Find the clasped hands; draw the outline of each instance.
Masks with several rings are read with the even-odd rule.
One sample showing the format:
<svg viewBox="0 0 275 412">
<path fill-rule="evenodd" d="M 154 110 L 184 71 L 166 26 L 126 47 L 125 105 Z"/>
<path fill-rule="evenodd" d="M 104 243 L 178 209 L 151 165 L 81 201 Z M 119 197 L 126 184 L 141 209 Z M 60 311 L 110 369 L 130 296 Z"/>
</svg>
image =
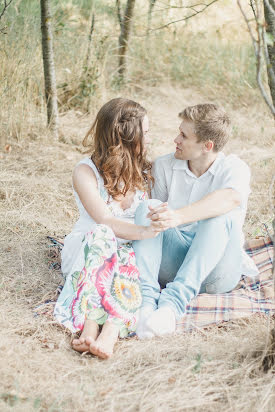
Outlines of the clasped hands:
<svg viewBox="0 0 275 412">
<path fill-rule="evenodd" d="M 148 206 L 150 211 L 147 216 L 150 220 L 151 218 L 151 223 L 150 227 L 155 231 L 153 232 L 161 232 L 166 230 L 170 228 L 176 227 L 182 223 L 180 217 L 179 212 L 178 214 L 177 210 L 170 209 L 167 202 L 166 202 L 156 207 Z"/>
</svg>

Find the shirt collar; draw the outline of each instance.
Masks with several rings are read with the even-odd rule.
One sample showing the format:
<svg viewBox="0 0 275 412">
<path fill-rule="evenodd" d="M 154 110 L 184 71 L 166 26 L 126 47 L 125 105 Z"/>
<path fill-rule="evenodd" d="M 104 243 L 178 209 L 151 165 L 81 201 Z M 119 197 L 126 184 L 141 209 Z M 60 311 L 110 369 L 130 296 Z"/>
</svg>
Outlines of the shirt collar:
<svg viewBox="0 0 275 412">
<path fill-rule="evenodd" d="M 187 160 L 175 159 L 173 166 L 173 170 L 180 170 L 184 171 L 191 176 L 195 176 L 194 175 L 190 170 L 188 166 L 188 162 Z M 221 160 L 225 158 L 225 156 L 223 152 L 219 152 L 217 157 L 213 163 L 210 167 L 205 173 L 211 172 L 210 173 L 214 176 L 217 171 L 218 166 Z"/>
<path fill-rule="evenodd" d="M 217 157 L 213 163 L 207 171 L 214 175 L 216 174 L 218 166 L 219 166 L 220 161 L 224 159 L 225 157 L 224 153 L 223 152 L 219 152 L 217 156 Z"/>
</svg>

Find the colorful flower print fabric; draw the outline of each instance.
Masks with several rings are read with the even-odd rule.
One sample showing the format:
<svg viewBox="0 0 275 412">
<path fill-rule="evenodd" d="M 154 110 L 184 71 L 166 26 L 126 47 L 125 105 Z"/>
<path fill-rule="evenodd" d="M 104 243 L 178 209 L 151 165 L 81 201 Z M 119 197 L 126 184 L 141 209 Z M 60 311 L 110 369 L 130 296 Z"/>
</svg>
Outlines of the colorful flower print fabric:
<svg viewBox="0 0 275 412">
<path fill-rule="evenodd" d="M 66 281 L 55 307 L 54 313 L 57 320 L 73 332 L 82 330 L 86 319 L 91 319 L 101 325 L 108 320 L 116 323 L 120 329 L 120 337 L 125 337 L 136 329 L 137 314 L 142 302 L 141 289 L 138 270 L 136 266 L 134 252 L 130 243 L 118 246 L 116 238 L 112 230 L 104 225 L 98 225 L 94 231 L 86 234 L 83 240 L 81 249 L 71 272 L 66 279 Z"/>
</svg>

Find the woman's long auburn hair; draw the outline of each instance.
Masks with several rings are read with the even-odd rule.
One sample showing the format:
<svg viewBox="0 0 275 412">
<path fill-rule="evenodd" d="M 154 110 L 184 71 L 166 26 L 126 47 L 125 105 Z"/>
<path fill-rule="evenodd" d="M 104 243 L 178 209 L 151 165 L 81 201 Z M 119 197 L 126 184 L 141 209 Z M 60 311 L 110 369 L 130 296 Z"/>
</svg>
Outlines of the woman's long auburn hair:
<svg viewBox="0 0 275 412">
<path fill-rule="evenodd" d="M 144 140 L 142 124 L 146 111 L 143 107 L 134 101 L 122 98 L 115 98 L 106 103 L 99 111 L 93 124 L 83 141 L 83 146 L 88 147 L 91 154 L 91 158 L 104 180 L 104 185 L 108 192 L 115 200 L 119 195 L 124 195 L 130 190 L 134 190 L 138 189 L 143 190 L 150 189 L 153 179 L 151 175 L 151 163 L 147 161 L 144 152 Z"/>
</svg>

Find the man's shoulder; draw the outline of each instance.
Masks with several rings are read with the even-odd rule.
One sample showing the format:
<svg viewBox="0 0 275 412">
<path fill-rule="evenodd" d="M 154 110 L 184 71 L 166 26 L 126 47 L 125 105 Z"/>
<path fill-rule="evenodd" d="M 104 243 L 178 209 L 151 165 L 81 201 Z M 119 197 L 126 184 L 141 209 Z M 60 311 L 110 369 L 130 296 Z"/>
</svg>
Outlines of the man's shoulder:
<svg viewBox="0 0 275 412">
<path fill-rule="evenodd" d="M 156 158 L 154 162 L 154 166 L 158 168 L 163 168 L 167 169 L 172 168 L 176 160 L 174 156 L 174 153 L 170 153 Z"/>
<path fill-rule="evenodd" d="M 231 169 L 235 170 L 237 169 L 250 171 L 249 167 L 245 161 L 235 154 L 230 154 L 226 156 L 224 156 L 224 157 L 220 163 L 220 171 Z"/>
</svg>

